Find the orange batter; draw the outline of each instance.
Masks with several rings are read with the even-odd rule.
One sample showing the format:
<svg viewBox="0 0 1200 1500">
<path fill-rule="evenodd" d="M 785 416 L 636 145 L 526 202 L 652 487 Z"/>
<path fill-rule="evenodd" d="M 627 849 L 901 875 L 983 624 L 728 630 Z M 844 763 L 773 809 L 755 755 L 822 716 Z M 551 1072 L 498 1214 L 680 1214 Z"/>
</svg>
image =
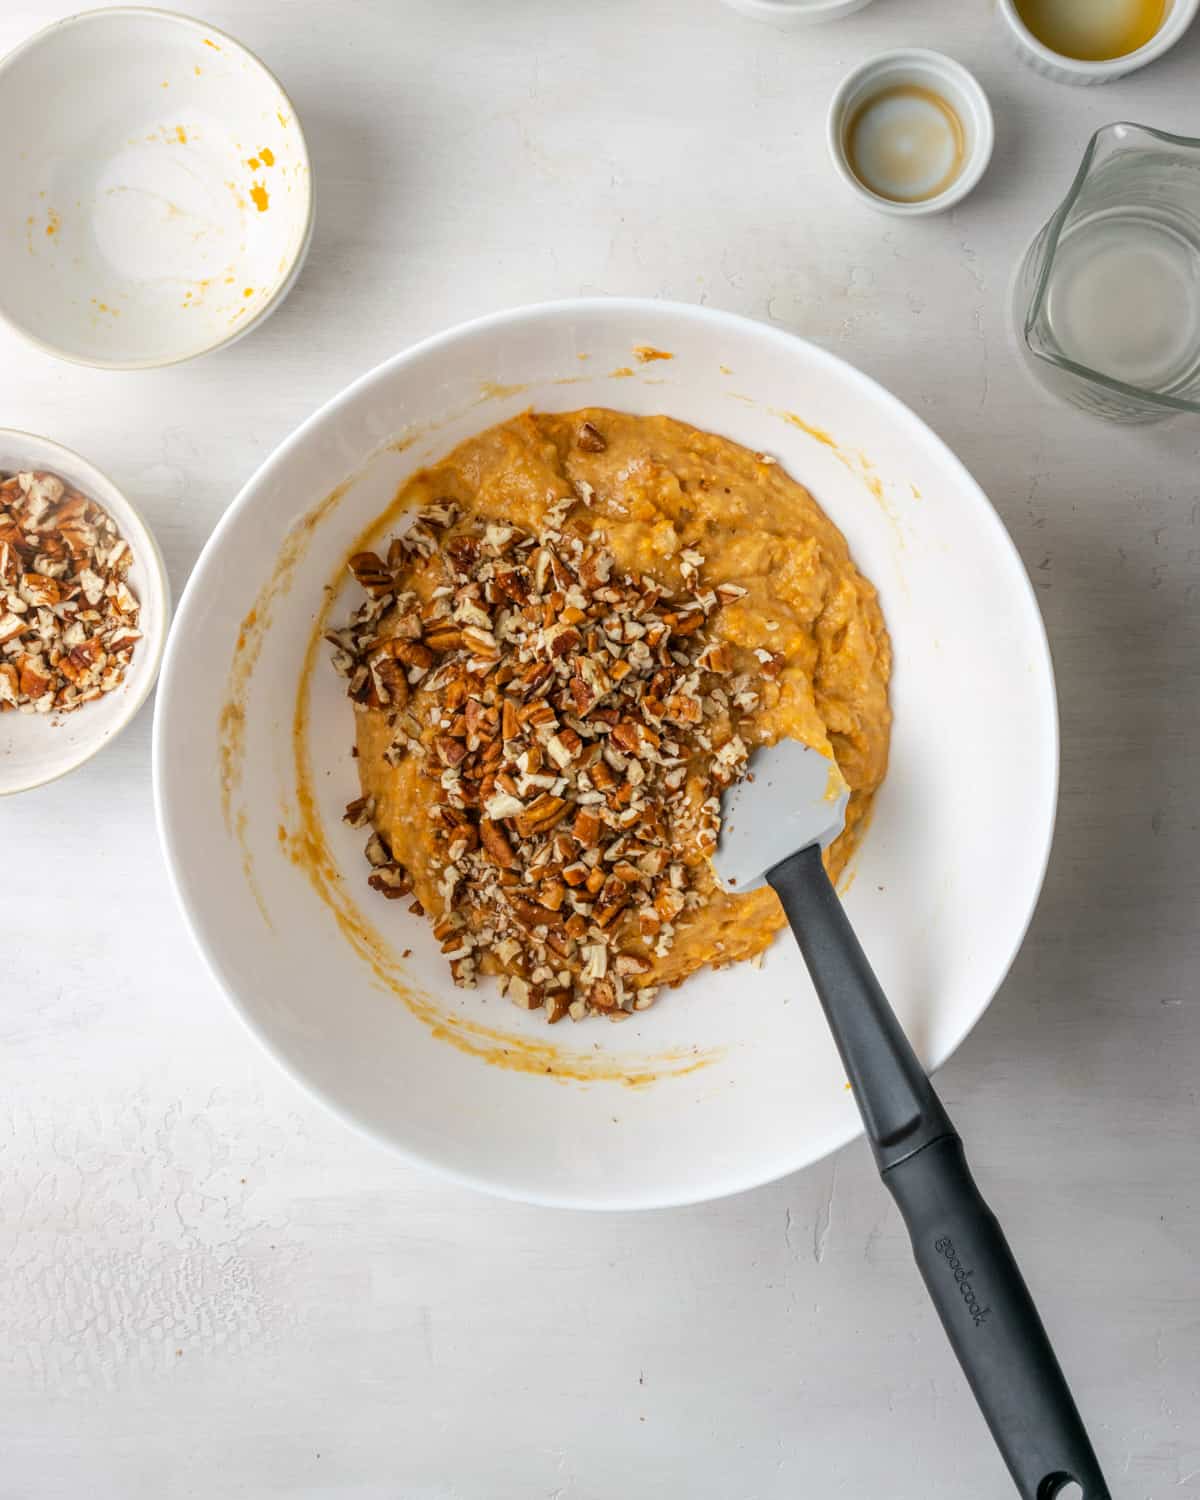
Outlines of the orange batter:
<svg viewBox="0 0 1200 1500">
<path fill-rule="evenodd" d="M 708 639 L 733 647 L 736 671 L 750 676 L 757 704 L 736 719 L 736 731 L 750 749 L 789 735 L 834 756 L 852 792 L 845 831 L 826 854 L 831 875 L 839 875 L 861 835 L 872 798 L 886 772 L 891 717 L 887 697 L 892 652 L 874 587 L 857 571 L 844 538 L 805 489 L 769 458 L 670 418 L 591 409 L 556 415 L 527 413 L 480 433 L 405 483 L 396 508 L 415 511 L 446 500 L 454 500 L 466 517 L 506 522 L 534 532 L 551 505 L 576 496 L 567 529 L 607 545 L 623 574 L 654 579 L 673 593 L 730 583 L 747 591 L 715 612 L 706 626 Z M 356 714 L 361 788 L 375 804 L 374 823 L 411 877 L 416 896 L 431 914 L 439 909 L 433 868 L 432 781 L 426 762 L 409 756 L 393 766 L 383 758 L 391 734 L 384 711 L 369 710 Z M 772 890 L 730 896 L 717 888 L 702 852 L 679 851 L 704 901 L 680 916 L 670 953 L 655 957 L 646 984 L 676 983 L 699 967 L 752 957 L 764 949 L 785 920 Z M 600 452 L 581 447 L 577 436 L 585 422 L 604 437 Z M 409 705 L 422 715 L 422 692 L 418 686 Z M 485 960 L 483 973 L 503 967 Z"/>
</svg>

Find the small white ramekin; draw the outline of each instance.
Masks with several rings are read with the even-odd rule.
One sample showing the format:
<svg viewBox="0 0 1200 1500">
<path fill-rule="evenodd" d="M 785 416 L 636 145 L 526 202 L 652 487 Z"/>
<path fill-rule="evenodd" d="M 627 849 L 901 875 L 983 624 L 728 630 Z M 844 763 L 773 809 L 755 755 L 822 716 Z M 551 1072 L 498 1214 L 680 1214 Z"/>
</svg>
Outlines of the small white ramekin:
<svg viewBox="0 0 1200 1500">
<path fill-rule="evenodd" d="M 723 0 L 726 5 L 751 19 L 781 28 L 795 28 L 842 18 L 864 8 L 872 0 Z"/>
<path fill-rule="evenodd" d="M 827 140 L 835 168 L 846 183 L 866 203 L 884 213 L 913 218 L 939 212 L 962 200 L 980 180 L 991 158 L 994 141 L 994 123 L 989 101 L 978 81 L 965 67 L 943 54 L 923 49 L 903 49 L 878 55 L 855 68 L 840 85 L 831 102 L 827 122 Z M 883 89 L 905 84 L 918 85 L 942 96 L 957 111 L 965 135 L 965 156 L 961 172 L 943 192 L 931 198 L 914 202 L 895 201 L 873 192 L 855 174 L 848 161 L 845 130 L 862 102 Z"/>
<path fill-rule="evenodd" d="M 1056 81 L 1079 85 L 1093 85 L 1112 81 L 1146 65 L 1164 54 L 1181 38 L 1200 12 L 1200 0 L 1168 0 L 1168 10 L 1161 26 L 1152 39 L 1142 47 L 1121 57 L 1097 62 L 1078 60 L 1053 51 L 1037 39 L 1025 25 L 1018 13 L 1013 0 L 999 0 L 996 9 L 1008 38 L 1020 57 L 1037 72 Z"/>
</svg>

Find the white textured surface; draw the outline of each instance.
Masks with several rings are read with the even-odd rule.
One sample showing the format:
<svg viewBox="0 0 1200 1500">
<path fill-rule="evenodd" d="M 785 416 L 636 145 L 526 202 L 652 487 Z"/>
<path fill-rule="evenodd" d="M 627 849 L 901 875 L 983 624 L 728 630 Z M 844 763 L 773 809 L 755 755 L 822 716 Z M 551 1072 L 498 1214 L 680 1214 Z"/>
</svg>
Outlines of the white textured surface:
<svg viewBox="0 0 1200 1500">
<path fill-rule="evenodd" d="M 73 445 L 113 474 L 156 526 L 178 589 L 220 510 L 263 455 L 322 399 L 396 347 L 459 318 L 505 304 L 596 290 L 701 298 L 817 337 L 891 386 L 952 442 L 1000 507 L 1036 579 L 1057 659 L 1064 721 L 1063 795 L 1057 849 L 1036 927 L 1001 997 L 940 1082 L 1055 1335 L 1117 1494 L 1137 1500 L 1200 1494 L 1200 1257 L 1196 810 L 1200 640 L 1200 425 L 1118 431 L 1043 401 L 1011 359 L 1004 320 L 1009 269 L 1068 183 L 1090 130 L 1117 117 L 1195 132 L 1199 32 L 1161 63 L 1105 90 L 1062 89 L 1013 62 L 985 5 L 879 4 L 825 29 L 776 35 L 707 0 L 615 0 L 586 8 L 543 0 L 373 0 L 321 5 L 215 0 L 206 13 L 262 54 L 295 98 L 314 154 L 319 216 L 311 260 L 287 305 L 250 340 L 207 361 L 150 375 L 109 375 L 61 366 L 0 333 L 0 419 Z M 217 1497 L 460 1500 L 680 1495 L 715 1500 L 880 1494 L 896 1500 L 1007 1496 L 1010 1489 L 918 1285 L 900 1226 L 859 1145 L 791 1182 L 707 1208 L 635 1218 L 575 1217 L 487 1202 L 406 1169 L 313 1108 L 252 1045 L 202 973 L 166 895 L 150 813 L 147 711 L 115 748 L 64 782 L 0 806 L 6 890 L 19 892 L 0 972 L 0 1420 L 2 1500 Z M 997 111 L 997 152 L 986 182 L 950 216 L 908 225 L 858 206 L 832 175 L 821 138 L 824 107 L 841 74 L 869 51 L 907 43 L 941 47 L 976 69 Z M 0 15 L 3 47 L 66 8 L 11 0 Z"/>
</svg>

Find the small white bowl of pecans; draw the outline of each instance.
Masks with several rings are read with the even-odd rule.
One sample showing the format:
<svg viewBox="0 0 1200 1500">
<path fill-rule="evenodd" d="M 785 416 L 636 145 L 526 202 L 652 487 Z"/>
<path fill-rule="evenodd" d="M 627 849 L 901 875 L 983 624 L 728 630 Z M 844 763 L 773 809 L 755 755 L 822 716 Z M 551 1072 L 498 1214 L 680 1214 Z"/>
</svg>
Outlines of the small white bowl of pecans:
<svg viewBox="0 0 1200 1500">
<path fill-rule="evenodd" d="M 158 545 L 134 508 L 109 479 L 79 455 L 41 436 L 0 428 L 0 795 L 29 790 L 75 770 L 117 735 L 134 717 L 153 687 L 161 659 L 169 613 L 169 588 Z"/>
</svg>

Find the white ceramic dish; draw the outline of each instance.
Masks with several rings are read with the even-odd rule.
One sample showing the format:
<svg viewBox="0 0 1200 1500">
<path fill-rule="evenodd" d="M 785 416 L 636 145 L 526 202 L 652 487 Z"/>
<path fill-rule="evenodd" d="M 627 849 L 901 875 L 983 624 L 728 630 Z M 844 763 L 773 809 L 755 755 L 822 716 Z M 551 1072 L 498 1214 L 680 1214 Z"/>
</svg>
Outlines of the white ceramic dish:
<svg viewBox="0 0 1200 1500">
<path fill-rule="evenodd" d="M 1158 31 L 1147 44 L 1126 55 L 1104 61 L 1088 62 L 1066 56 L 1047 47 L 1027 28 L 1018 13 L 1013 0 L 999 0 L 996 9 L 1009 41 L 1021 58 L 1036 71 L 1056 81 L 1079 85 L 1093 85 L 1116 80 L 1157 59 L 1177 43 L 1200 13 L 1200 0 L 1167 0 L 1166 14 Z"/>
<path fill-rule="evenodd" d="M 878 55 L 857 66 L 843 81 L 832 99 L 827 118 L 827 143 L 836 171 L 861 201 L 882 212 L 900 217 L 918 217 L 938 213 L 961 201 L 978 183 L 989 165 L 994 145 L 994 120 L 987 96 L 974 76 L 954 59 L 932 50 L 909 48 Z M 860 106 L 873 95 L 901 85 L 915 85 L 942 96 L 956 112 L 963 127 L 964 157 L 960 172 L 944 191 L 921 201 L 897 201 L 873 192 L 853 171 L 847 156 L 846 132 Z"/>
<path fill-rule="evenodd" d="M 0 474 L 33 470 L 53 472 L 103 507 L 114 519 L 134 555 L 127 582 L 141 604 L 138 627 L 142 633 L 123 683 L 116 690 L 68 714 L 47 716 L 10 712 L 0 715 L 0 795 L 25 791 L 68 774 L 113 740 L 134 717 L 154 686 L 165 645 L 170 608 L 168 580 L 156 541 L 133 506 L 107 477 L 79 455 L 48 439 L 4 428 L 0 432 Z"/>
<path fill-rule="evenodd" d="M 629 1022 L 546 1025 L 487 991 L 455 992 L 425 924 L 367 891 L 362 838 L 339 818 L 356 789 L 350 708 L 321 648 L 306 679 L 305 659 L 328 583 L 335 582 L 334 614 L 350 607 L 341 560 L 407 474 L 463 438 L 526 407 L 566 409 L 592 403 L 673 415 L 778 456 L 841 524 L 860 564 L 879 587 L 896 648 L 892 765 L 846 899 L 857 930 L 923 1058 L 942 1063 L 980 1016 L 1011 963 L 1033 910 L 1049 849 L 1056 797 L 1057 733 L 1052 669 L 1033 591 L 1001 522 L 961 464 L 907 407 L 835 356 L 772 328 L 706 308 L 637 300 L 586 300 L 543 305 L 487 318 L 430 340 L 377 367 L 312 417 L 267 461 L 226 513 L 193 573 L 169 644 L 154 726 L 155 796 L 166 858 L 186 916 L 215 977 L 261 1040 L 319 1097 L 386 1144 L 461 1181 L 519 1199 L 592 1208 L 636 1208 L 688 1202 L 748 1188 L 810 1163 L 859 1132 L 857 1113 L 793 942 L 780 939 L 760 972 L 746 967 L 700 976 Z M 312 776 L 298 777 L 292 737 L 298 698 L 307 712 L 298 739 Z M 639 363 L 636 348 L 646 345 L 674 356 Z M 312 869 L 323 872 L 328 900 L 315 891 Z M 656 1078 L 632 1088 L 613 1073 Z"/>
<path fill-rule="evenodd" d="M 79 14 L 50 26 L 14 50 L 0 65 L 0 313 L 22 335 L 54 355 L 111 370 L 147 368 L 182 361 L 232 342 L 267 317 L 287 293 L 307 252 L 313 222 L 313 196 L 305 138 L 287 95 L 261 62 L 232 39 L 204 23 L 163 11 L 122 7 Z"/>
<path fill-rule="evenodd" d="M 754 20 L 772 25 L 781 29 L 789 29 L 844 18 L 866 7 L 872 0 L 723 0 L 729 7 Z"/>
</svg>

